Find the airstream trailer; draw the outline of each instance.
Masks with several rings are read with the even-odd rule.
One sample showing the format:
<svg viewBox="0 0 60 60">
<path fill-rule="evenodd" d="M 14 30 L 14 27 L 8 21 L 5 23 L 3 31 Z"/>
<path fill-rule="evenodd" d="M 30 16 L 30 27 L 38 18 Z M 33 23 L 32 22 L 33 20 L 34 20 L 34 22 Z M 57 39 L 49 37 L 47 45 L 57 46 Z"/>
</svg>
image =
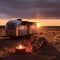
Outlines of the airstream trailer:
<svg viewBox="0 0 60 60">
<path fill-rule="evenodd" d="M 14 36 L 22 36 L 34 33 L 32 31 L 32 30 L 31 26 L 35 24 L 33 22 L 23 21 L 20 19 L 16 19 L 18 20 L 12 20 L 8 21 L 5 27 L 6 32 L 6 36 L 11 36 L 9 37 Z"/>
</svg>

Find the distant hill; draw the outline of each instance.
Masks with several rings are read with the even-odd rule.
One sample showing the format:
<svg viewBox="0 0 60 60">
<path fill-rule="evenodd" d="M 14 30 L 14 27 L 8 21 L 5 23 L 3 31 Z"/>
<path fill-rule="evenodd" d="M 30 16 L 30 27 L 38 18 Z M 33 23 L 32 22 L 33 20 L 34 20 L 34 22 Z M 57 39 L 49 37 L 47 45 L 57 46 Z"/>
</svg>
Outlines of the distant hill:
<svg viewBox="0 0 60 60">
<path fill-rule="evenodd" d="M 43 30 L 52 31 L 60 31 L 60 26 L 43 26 L 39 28 L 41 29 L 39 30 Z"/>
<path fill-rule="evenodd" d="M 44 30 L 53 31 L 60 31 L 60 26 L 42 26 L 41 25 L 40 30 Z M 0 29 L 5 29 L 5 26 L 0 26 Z"/>
<path fill-rule="evenodd" d="M 0 26 L 0 29 L 4 29 L 6 27 L 4 26 Z"/>
</svg>

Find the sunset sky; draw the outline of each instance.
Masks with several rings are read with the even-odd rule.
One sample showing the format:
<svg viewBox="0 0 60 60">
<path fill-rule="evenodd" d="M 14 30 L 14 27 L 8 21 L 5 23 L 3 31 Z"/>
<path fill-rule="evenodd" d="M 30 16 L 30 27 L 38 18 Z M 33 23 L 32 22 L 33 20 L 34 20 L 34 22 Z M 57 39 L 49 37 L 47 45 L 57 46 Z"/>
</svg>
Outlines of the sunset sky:
<svg viewBox="0 0 60 60">
<path fill-rule="evenodd" d="M 14 19 L 12 18 L 17 18 L 28 19 L 30 22 L 30 20 L 35 21 L 33 20 L 37 21 L 38 18 L 41 25 L 46 25 L 51 26 L 49 25 L 54 26 L 60 26 L 60 22 L 59 24 L 60 20 L 60 0 L 0 0 L 0 25 L 5 25 L 7 20 Z M 4 20 L 4 21 L 3 22 L 3 20 Z"/>
<path fill-rule="evenodd" d="M 24 21 L 36 22 L 40 24 L 42 26 L 60 26 L 60 19 L 55 20 L 57 19 L 21 19 Z M 0 20 L 0 26 L 6 25 L 6 23 L 10 20 Z"/>
</svg>

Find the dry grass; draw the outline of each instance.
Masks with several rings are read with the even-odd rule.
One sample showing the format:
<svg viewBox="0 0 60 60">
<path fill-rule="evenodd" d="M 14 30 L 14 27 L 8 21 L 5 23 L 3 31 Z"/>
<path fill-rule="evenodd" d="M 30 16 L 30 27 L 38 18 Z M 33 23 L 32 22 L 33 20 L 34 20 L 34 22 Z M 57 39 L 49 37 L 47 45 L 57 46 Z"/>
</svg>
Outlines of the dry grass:
<svg viewBox="0 0 60 60">
<path fill-rule="evenodd" d="M 4 37 L 5 38 L 1 37 L 5 35 L 5 31 L 4 30 L 0 30 L 0 60 L 10 60 L 8 59 L 13 60 L 26 60 L 24 59 L 29 60 L 60 60 L 60 31 L 40 31 L 40 36 L 42 36 L 46 38 L 48 42 L 47 46 L 44 47 L 38 51 L 34 52 L 31 54 L 19 55 L 21 54 L 16 55 L 18 54 L 14 54 L 15 50 L 15 45 L 16 47 L 19 43 L 20 45 L 20 39 L 18 40 L 3 40 L 6 38 Z M 1 41 L 1 39 L 2 39 L 2 40 Z M 22 59 L 22 57 L 23 57 L 23 58 Z"/>
</svg>

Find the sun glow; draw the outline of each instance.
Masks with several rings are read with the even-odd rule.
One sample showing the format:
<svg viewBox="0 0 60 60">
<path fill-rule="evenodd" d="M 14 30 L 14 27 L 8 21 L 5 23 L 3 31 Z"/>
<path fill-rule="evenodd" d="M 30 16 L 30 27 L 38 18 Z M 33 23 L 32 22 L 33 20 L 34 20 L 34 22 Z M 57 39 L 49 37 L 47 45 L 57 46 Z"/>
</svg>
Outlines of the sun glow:
<svg viewBox="0 0 60 60">
<path fill-rule="evenodd" d="M 42 25 L 40 23 L 36 23 L 37 28 L 38 28 Z"/>
</svg>

